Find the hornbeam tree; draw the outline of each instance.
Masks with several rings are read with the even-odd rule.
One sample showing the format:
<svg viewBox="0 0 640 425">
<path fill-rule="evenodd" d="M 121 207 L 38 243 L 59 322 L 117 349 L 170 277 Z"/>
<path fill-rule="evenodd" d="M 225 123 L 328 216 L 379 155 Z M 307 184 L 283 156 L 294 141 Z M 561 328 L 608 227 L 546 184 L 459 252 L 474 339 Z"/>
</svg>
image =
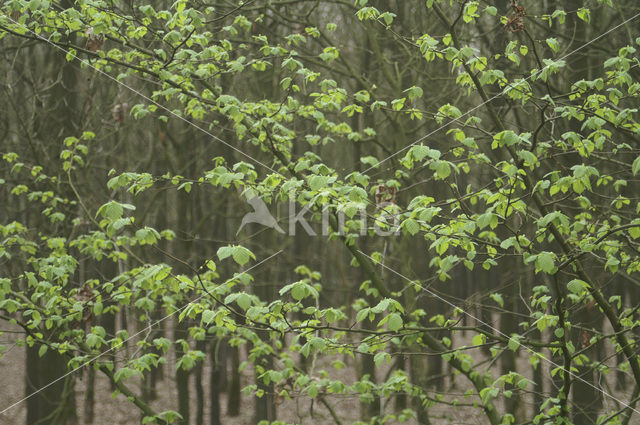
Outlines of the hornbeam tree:
<svg viewBox="0 0 640 425">
<path fill-rule="evenodd" d="M 640 276 L 640 134 L 639 5 L 633 0 L 487 1 L 447 0 L 250 0 L 240 1 L 6 0 L 0 6 L 0 43 L 2 75 L 0 197 L 0 369 L 20 370 L 25 381 L 7 386 L 0 409 L 1 422 L 37 424 L 113 423 L 109 392 L 137 412 L 121 422 L 151 424 L 289 423 L 382 424 L 386 423 L 631 424 L 640 420 L 639 296 Z M 252 414 L 240 408 L 251 402 Z"/>
</svg>

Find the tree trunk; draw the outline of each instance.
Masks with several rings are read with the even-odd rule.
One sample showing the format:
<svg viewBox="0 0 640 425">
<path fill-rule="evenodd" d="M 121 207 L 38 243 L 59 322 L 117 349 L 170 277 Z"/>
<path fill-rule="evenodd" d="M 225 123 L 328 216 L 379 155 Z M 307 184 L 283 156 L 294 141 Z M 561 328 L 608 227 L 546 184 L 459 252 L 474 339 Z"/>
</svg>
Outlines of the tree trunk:
<svg viewBox="0 0 640 425">
<path fill-rule="evenodd" d="M 179 367 L 176 372 L 176 385 L 178 396 L 178 411 L 182 417 L 180 424 L 189 425 L 190 423 L 190 407 L 189 403 L 190 399 L 189 394 L 189 371 Z M 175 331 L 178 338 L 187 336 L 188 326 L 186 319 L 180 322 L 176 319 Z M 179 359 L 185 354 L 181 344 L 177 343 L 176 346 L 176 358 Z"/>
<path fill-rule="evenodd" d="M 428 375 L 427 373 L 426 360 L 421 356 L 410 356 L 409 362 L 410 366 L 411 381 L 416 385 L 423 389 L 426 389 Z M 423 404 L 421 399 L 415 396 L 412 400 L 413 409 L 417 412 L 417 420 L 420 425 L 431 425 L 427 408 Z"/>
<path fill-rule="evenodd" d="M 240 356 L 238 346 L 233 346 L 230 348 L 231 368 L 231 378 L 229 388 L 227 412 L 227 416 L 234 417 L 238 416 L 240 411 L 241 393 L 240 374 L 239 370 L 240 362 Z"/>
<path fill-rule="evenodd" d="M 202 377 L 203 371 L 203 362 L 199 362 L 194 371 L 195 373 L 195 378 L 196 398 L 197 402 L 196 407 L 196 425 L 204 425 L 204 390 Z M 206 353 L 207 344 L 205 340 L 196 342 L 196 348 L 204 353 Z"/>
<path fill-rule="evenodd" d="M 211 351 L 210 355 L 211 363 L 210 381 L 209 385 L 210 389 L 209 407 L 210 417 L 210 425 L 221 425 L 220 389 L 223 388 L 221 380 L 222 371 L 224 363 L 221 363 L 218 357 L 219 352 L 218 348 L 223 342 L 219 339 L 214 339 L 211 345 Z"/>
<path fill-rule="evenodd" d="M 85 425 L 89 425 L 93 424 L 95 417 L 95 371 L 92 367 L 88 367 L 85 369 L 86 379 L 86 388 L 84 404 L 84 416 L 83 421 Z"/>
</svg>

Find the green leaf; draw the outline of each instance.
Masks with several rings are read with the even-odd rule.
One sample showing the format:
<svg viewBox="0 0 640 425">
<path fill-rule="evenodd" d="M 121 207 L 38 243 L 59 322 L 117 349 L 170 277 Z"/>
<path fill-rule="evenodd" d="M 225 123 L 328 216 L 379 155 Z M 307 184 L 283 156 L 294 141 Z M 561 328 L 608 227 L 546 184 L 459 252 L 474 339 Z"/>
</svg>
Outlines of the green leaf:
<svg viewBox="0 0 640 425">
<path fill-rule="evenodd" d="M 448 162 L 444 161 L 434 161 L 436 162 L 432 163 L 432 168 L 435 169 L 437 177 L 441 179 L 444 179 L 448 177 L 451 173 L 451 168 Z"/>
<path fill-rule="evenodd" d="M 617 258 L 613 256 L 612 256 L 608 258 L 606 263 L 605 264 L 605 269 L 609 268 L 608 269 L 612 272 L 610 273 L 616 273 L 620 264 L 620 260 Z"/>
<path fill-rule="evenodd" d="M 402 223 L 402 227 L 410 234 L 413 236 L 414 235 L 419 231 L 420 227 L 417 221 L 413 219 L 409 218 Z"/>
<path fill-rule="evenodd" d="M 391 24 L 393 21 L 394 17 L 396 17 L 396 15 L 392 13 L 388 12 L 383 12 L 385 13 L 381 14 L 379 18 L 382 18 L 385 22 L 386 25 L 391 25 Z"/>
<path fill-rule="evenodd" d="M 202 314 L 201 318 L 203 323 L 208 324 L 212 322 L 216 315 L 216 314 L 214 311 L 207 309 Z"/>
<path fill-rule="evenodd" d="M 475 346 L 477 346 L 485 344 L 486 340 L 486 335 L 482 334 L 478 334 L 474 336 L 472 340 L 472 344 Z"/>
<path fill-rule="evenodd" d="M 291 295 L 295 300 L 299 301 L 306 297 L 307 293 L 306 289 L 306 285 L 302 282 L 295 283 L 291 291 Z"/>
<path fill-rule="evenodd" d="M 359 310 L 356 316 L 356 322 L 360 322 L 366 318 L 369 314 L 371 310 L 370 308 L 364 308 L 360 310 Z"/>
<path fill-rule="evenodd" d="M 590 23 L 590 10 L 586 8 L 580 8 L 577 12 L 577 16 L 582 20 L 586 22 L 586 23 Z"/>
<path fill-rule="evenodd" d="M 313 175 L 309 180 L 309 186 L 312 190 L 316 191 L 326 187 L 328 181 L 328 177 L 327 176 L 323 176 Z"/>
<path fill-rule="evenodd" d="M 92 348 L 100 345 L 101 339 L 99 336 L 93 333 L 89 333 L 86 338 L 86 342 L 87 346 Z"/>
<path fill-rule="evenodd" d="M 388 319 L 387 322 L 389 330 L 393 331 L 397 331 L 402 328 L 403 324 L 403 321 L 401 317 L 398 313 L 393 313 L 388 315 Z"/>
<path fill-rule="evenodd" d="M 292 81 L 292 78 L 290 77 L 286 77 L 282 79 L 280 83 L 283 89 L 283 90 L 287 90 L 289 87 Z"/>
<path fill-rule="evenodd" d="M 559 44 L 556 38 L 547 38 L 546 41 L 547 44 L 556 54 L 559 50 Z"/>
<path fill-rule="evenodd" d="M 307 393 L 309 397 L 313 399 L 314 398 L 318 395 L 319 391 L 317 385 L 316 385 L 312 383 L 307 389 Z"/>
<path fill-rule="evenodd" d="M 634 239 L 636 239 L 640 237 L 640 222 L 639 224 L 638 222 L 636 227 L 630 227 L 628 230 L 629 235 Z"/>
<path fill-rule="evenodd" d="M 479 228 L 482 229 L 490 225 L 490 224 L 493 219 L 494 214 L 491 212 L 487 212 L 477 217 L 476 221 Z"/>
<path fill-rule="evenodd" d="M 239 307 L 246 311 L 251 305 L 251 297 L 247 294 L 243 292 L 244 293 L 240 293 L 236 299 L 237 300 L 235 300 Z"/>
<path fill-rule="evenodd" d="M 379 366 L 386 360 L 388 364 L 390 361 L 390 356 L 387 352 L 381 351 L 374 356 L 374 362 L 376 366 Z"/>
<path fill-rule="evenodd" d="M 518 349 L 520 345 L 519 339 L 517 336 L 513 336 L 509 339 L 508 344 L 508 348 L 514 352 Z"/>
<path fill-rule="evenodd" d="M 147 16 L 151 16 L 155 15 L 156 12 L 155 11 L 151 5 L 141 5 L 143 6 L 139 6 L 138 9 Z"/>
<path fill-rule="evenodd" d="M 244 247 L 240 246 L 235 246 L 232 252 L 232 256 L 235 262 L 242 266 L 247 263 L 251 259 L 255 259 L 255 255 L 251 251 Z"/>
<path fill-rule="evenodd" d="M 546 273 L 553 274 L 555 269 L 554 254 L 544 251 L 537 255 L 536 260 L 536 265 L 537 269 L 541 270 Z"/>
<path fill-rule="evenodd" d="M 217 255 L 220 260 L 223 260 L 231 256 L 235 262 L 242 266 L 247 263 L 251 259 L 256 259 L 255 255 L 249 250 L 242 246 L 232 245 L 230 246 L 220 247 L 217 251 Z"/>
<path fill-rule="evenodd" d="M 574 279 L 567 283 L 567 289 L 571 292 L 575 294 L 580 294 L 589 287 L 588 283 L 582 280 L 578 279 Z"/>
<path fill-rule="evenodd" d="M 412 101 L 417 98 L 421 98 L 423 95 L 423 91 L 422 87 L 414 86 L 410 88 L 403 91 L 408 93 L 409 100 Z"/>
<path fill-rule="evenodd" d="M 391 104 L 394 111 L 400 111 L 403 107 L 406 100 L 406 98 L 401 98 L 392 100 Z"/>
<path fill-rule="evenodd" d="M 640 171 L 640 156 L 639 156 L 633 161 L 632 168 L 632 172 L 634 176 L 638 174 Z"/>
<path fill-rule="evenodd" d="M 114 379 L 117 383 L 118 382 L 122 380 L 125 380 L 139 373 L 137 371 L 130 368 L 124 367 L 123 367 L 116 371 L 114 375 Z"/>
<path fill-rule="evenodd" d="M 212 271 L 215 272 L 216 270 L 216 265 L 214 261 L 212 260 L 208 260 L 206 263 L 207 268 Z"/>
<path fill-rule="evenodd" d="M 491 297 L 494 301 L 500 305 L 500 307 L 504 307 L 504 300 L 501 294 L 497 293 L 493 293 L 492 292 Z"/>
<path fill-rule="evenodd" d="M 226 247 L 222 247 L 217 250 L 217 255 L 220 260 L 225 260 L 223 259 L 227 258 L 232 255 L 233 251 L 232 247 L 230 246 L 224 246 Z"/>
</svg>

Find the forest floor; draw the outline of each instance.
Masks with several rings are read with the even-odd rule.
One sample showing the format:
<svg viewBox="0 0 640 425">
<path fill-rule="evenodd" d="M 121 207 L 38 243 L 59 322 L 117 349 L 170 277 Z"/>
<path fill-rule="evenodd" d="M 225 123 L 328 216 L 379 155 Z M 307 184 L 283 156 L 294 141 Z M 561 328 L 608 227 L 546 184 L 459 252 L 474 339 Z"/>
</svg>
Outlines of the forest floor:
<svg viewBox="0 0 640 425">
<path fill-rule="evenodd" d="M 92 424 L 85 422 L 83 401 L 86 389 L 86 373 L 76 371 L 76 398 L 78 405 L 78 425 L 129 425 L 140 423 L 140 411 L 122 395 L 112 396 L 110 384 L 105 376 L 96 372 L 95 389 L 95 418 Z M 0 410 L 22 399 L 25 391 L 25 348 L 11 344 L 17 334 L 7 333 L 2 336 L 1 344 L 9 348 L 0 359 Z M 328 411 L 319 401 L 312 405 L 306 396 L 297 397 L 293 395 L 291 400 L 284 400 L 277 408 L 277 418 L 286 423 L 305 425 L 317 424 L 322 425 L 336 424 Z M 485 423 L 478 409 L 440 405 L 432 408 L 430 414 L 432 425 L 480 425 Z M 158 398 L 151 403 L 158 411 L 170 409 L 177 410 L 177 391 L 173 372 L 165 365 L 165 377 L 157 384 Z M 344 425 L 358 421 L 360 405 L 358 397 L 333 395 L 325 398 Z M 243 394 L 239 416 L 230 417 L 226 414 L 227 408 L 226 394 L 221 394 L 222 421 L 223 425 L 253 425 L 254 397 Z M 340 378 L 347 384 L 356 381 L 356 371 L 352 362 L 347 364 L 348 358 L 339 358 L 348 365 L 340 371 L 333 368 L 330 362 L 317 362 L 315 370 L 326 370 L 332 378 Z M 467 403 L 474 400 L 462 396 L 471 387 L 464 377 L 458 374 L 453 381 L 447 379 L 445 384 L 446 400 L 456 397 L 459 401 Z M 4 414 L 0 415 L 0 425 L 21 425 L 25 423 L 26 403 L 22 402 Z M 531 368 L 525 351 L 517 357 L 517 369 L 531 380 Z M 210 367 L 207 361 L 202 371 L 205 400 L 208 400 Z M 532 394 L 521 398 L 521 403 L 527 417 L 532 418 Z M 254 381 L 253 371 L 248 367 L 241 375 L 241 388 Z M 381 400 L 385 414 L 392 414 L 395 401 L 393 397 Z M 195 425 L 196 397 L 192 389 L 191 409 L 192 415 L 191 423 Z M 389 366 L 385 364 L 376 369 L 378 379 L 384 378 Z M 140 381 L 132 378 L 126 383 L 139 394 Z M 471 343 L 470 339 L 461 334 L 454 339 L 454 344 Z M 474 356 L 478 362 L 488 358 L 481 350 L 474 350 Z M 208 407 L 205 402 L 204 415 L 204 424 L 209 424 Z M 549 376 L 549 364 L 542 364 L 545 376 Z M 194 388 L 194 373 L 190 377 L 190 387 Z M 406 424 L 417 424 L 417 420 L 409 419 Z M 607 385 L 613 380 L 612 373 L 607 379 Z M 398 420 L 391 420 L 386 423 L 398 424 Z M 625 394 L 615 394 L 625 400 Z M 611 401 L 605 400 L 605 407 Z M 3 323 L 3 330 L 8 327 Z M 171 364 L 170 358 L 166 364 Z M 504 406 L 498 406 L 501 411 Z"/>
</svg>

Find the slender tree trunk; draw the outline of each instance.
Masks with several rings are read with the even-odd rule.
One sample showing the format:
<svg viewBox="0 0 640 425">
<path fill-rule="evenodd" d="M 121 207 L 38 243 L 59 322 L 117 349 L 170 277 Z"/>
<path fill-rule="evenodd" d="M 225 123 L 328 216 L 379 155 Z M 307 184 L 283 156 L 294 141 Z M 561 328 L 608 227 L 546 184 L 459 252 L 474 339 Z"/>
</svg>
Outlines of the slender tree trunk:
<svg viewBox="0 0 640 425">
<path fill-rule="evenodd" d="M 507 413 L 511 413 L 515 419 L 515 423 L 520 423 L 524 421 L 525 406 L 520 395 L 518 388 L 510 384 L 505 384 L 505 390 L 512 390 L 512 396 L 505 399 L 505 409 Z M 507 348 L 501 355 L 500 359 L 501 373 L 505 375 L 511 372 L 517 372 L 517 364 L 516 366 L 517 353 Z M 501 332 L 506 335 L 510 335 L 517 332 L 517 320 L 511 315 L 504 313 L 501 316 L 500 324 Z M 505 300 L 505 306 L 510 311 L 517 311 L 516 299 L 512 296 L 507 296 Z"/>
<path fill-rule="evenodd" d="M 255 378 L 257 383 L 258 389 L 263 391 L 265 393 L 260 397 L 255 397 L 255 410 L 254 419 L 255 423 L 265 420 L 270 422 L 276 419 L 276 409 L 274 396 L 273 394 L 274 388 L 272 383 L 267 385 L 263 383 L 262 379 L 258 379 L 259 372 L 256 370 Z M 273 368 L 273 362 L 271 357 L 264 357 L 257 360 L 255 365 L 260 364 L 265 371 Z M 258 331 L 259 335 L 264 331 Z"/>
<path fill-rule="evenodd" d="M 211 366 L 210 381 L 209 385 L 210 389 L 209 407 L 210 417 L 210 425 L 221 425 L 220 389 L 224 387 L 221 386 L 222 365 L 218 357 L 219 353 L 219 348 L 222 343 L 221 339 L 214 339 L 211 345 L 211 354 L 210 352 Z"/>
<path fill-rule="evenodd" d="M 573 402 L 574 406 L 572 418 L 574 425 L 589 425 L 596 422 L 598 414 L 602 407 L 602 395 L 597 389 L 599 386 L 597 379 L 597 373 L 588 361 L 586 365 L 577 366 L 578 371 L 574 373 L 582 379 L 574 379 L 572 385 Z M 589 345 L 589 340 L 592 335 L 589 331 L 583 329 L 574 331 L 573 342 L 577 350 L 585 349 L 584 353 L 591 362 L 596 363 L 598 358 L 597 348 Z M 598 327 L 599 315 L 596 308 L 586 306 L 581 306 L 581 308 L 575 316 L 574 323 L 586 327 Z M 594 316 L 597 316 L 594 322 Z"/>
<path fill-rule="evenodd" d="M 407 408 L 407 395 L 404 391 L 396 395 L 395 400 L 395 411 L 401 411 Z M 398 355 L 396 359 L 395 365 L 395 369 L 399 371 L 405 371 L 406 367 L 406 357 L 402 355 Z"/>
<path fill-rule="evenodd" d="M 178 411 L 183 418 L 180 424 L 189 425 L 190 423 L 190 412 L 189 377 L 189 371 L 179 367 L 176 372 L 176 385 L 178 397 Z M 188 325 L 187 320 L 180 321 L 176 320 L 175 328 L 178 339 L 181 338 L 186 337 L 188 330 Z M 179 360 L 185 353 L 181 344 L 176 344 L 176 356 Z"/>
<path fill-rule="evenodd" d="M 227 412 L 227 416 L 234 417 L 238 416 L 240 411 L 241 393 L 240 374 L 239 370 L 240 362 L 240 357 L 239 348 L 235 346 L 230 347 L 231 371 L 231 378 L 229 388 Z"/>
<path fill-rule="evenodd" d="M 428 376 L 425 358 L 421 356 L 410 356 L 409 360 L 411 379 L 413 383 L 421 388 L 426 389 L 427 385 L 427 380 Z M 414 397 L 412 400 L 413 409 L 417 412 L 417 420 L 420 425 L 431 425 L 429 418 L 428 410 L 426 408 L 418 397 Z"/>
<path fill-rule="evenodd" d="M 360 368 L 359 377 L 361 379 L 367 376 L 369 380 L 375 384 L 377 382 L 376 375 L 376 369 L 373 356 L 369 355 L 362 355 L 359 364 Z M 373 400 L 369 402 L 360 402 L 360 416 L 363 421 L 369 421 L 371 417 L 380 415 L 381 407 L 381 402 L 379 396 L 374 396 Z M 368 324 L 368 321 L 363 322 Z"/>
<path fill-rule="evenodd" d="M 93 424 L 95 417 L 95 371 L 92 367 L 88 367 L 85 371 L 86 381 L 86 387 L 84 405 L 84 416 L 83 420 L 85 425 L 89 425 Z"/>
<path fill-rule="evenodd" d="M 204 391 L 202 375 L 203 373 L 203 362 L 199 362 L 197 366 L 194 371 L 195 373 L 195 378 L 196 398 L 197 402 L 196 407 L 196 425 L 204 425 Z M 206 353 L 207 344 L 205 340 L 196 342 L 196 348 L 204 353 Z"/>
</svg>

